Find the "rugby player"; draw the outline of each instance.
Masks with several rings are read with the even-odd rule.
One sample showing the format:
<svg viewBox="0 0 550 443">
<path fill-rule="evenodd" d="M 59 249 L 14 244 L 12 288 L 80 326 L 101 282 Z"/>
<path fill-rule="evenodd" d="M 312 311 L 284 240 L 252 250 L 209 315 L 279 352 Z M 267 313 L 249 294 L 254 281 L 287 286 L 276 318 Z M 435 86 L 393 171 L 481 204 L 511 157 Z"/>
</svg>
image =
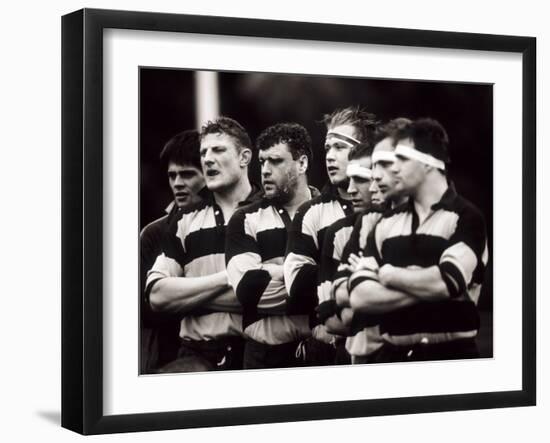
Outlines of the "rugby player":
<svg viewBox="0 0 550 443">
<path fill-rule="evenodd" d="M 363 269 L 355 272 L 349 280 L 350 304 L 354 311 L 367 313 L 377 318 L 383 343 L 375 358 L 375 362 L 469 358 L 476 358 L 478 354 L 475 338 L 480 323 L 476 306 L 488 257 L 485 221 L 480 211 L 471 203 L 457 194 L 453 187 L 448 184 L 446 173 L 450 159 L 448 151 L 448 136 L 441 124 L 432 119 L 421 119 L 415 121 L 397 136 L 396 159 L 391 169 L 396 177 L 396 191 L 410 195 L 407 202 L 385 213 L 367 239 Z"/>
<path fill-rule="evenodd" d="M 347 286 L 348 280 L 352 272 L 361 268 L 361 260 L 362 252 L 366 244 L 367 236 L 382 216 L 382 212 L 405 202 L 406 197 L 395 191 L 395 176 L 391 170 L 395 157 L 396 135 L 410 125 L 411 121 L 405 118 L 397 118 L 380 127 L 377 131 L 375 139 L 376 143 L 372 157 L 371 208 L 360 217 L 354 227 L 343 253 L 342 262 L 334 280 L 332 294 L 337 306 L 336 310 L 343 324 L 349 327 L 350 336 L 346 341 L 346 349 L 351 356 L 352 364 L 366 363 L 372 360 L 373 353 L 382 346 L 378 327 L 365 315 L 358 314 L 354 315 L 350 307 Z"/>
<path fill-rule="evenodd" d="M 226 224 L 238 206 L 250 203 L 259 196 L 259 191 L 252 186 L 248 179 L 248 167 L 253 153 L 249 136 L 239 123 L 227 117 L 221 117 L 203 126 L 200 136 L 200 155 L 202 168 L 209 194 L 203 201 L 181 211 L 169 226 L 162 251 L 148 275 L 147 284 L 151 305 L 154 310 L 176 312 L 182 315 L 179 334 L 181 339 L 178 360 L 166 372 L 184 372 L 241 368 L 243 347 L 241 307 L 234 292 L 228 284 L 224 252 Z"/>
<path fill-rule="evenodd" d="M 335 351 L 336 337 L 326 331 L 326 327 L 317 323 L 315 309 L 318 303 L 317 286 L 320 257 L 326 228 L 337 220 L 353 213 L 353 205 L 347 192 L 348 178 L 346 174 L 349 149 L 363 142 L 371 145 L 376 124 L 375 116 L 357 107 L 351 107 L 336 111 L 324 117 L 327 130 L 325 143 L 326 165 L 330 182 L 323 188 L 321 195 L 302 205 L 298 210 L 293 220 L 289 234 L 286 257 L 284 263 L 284 281 L 289 296 L 288 307 L 290 313 L 310 314 L 313 338 L 303 343 L 301 354 L 309 348 L 309 357 L 305 356 L 306 364 L 317 365 L 333 363 Z"/>
<path fill-rule="evenodd" d="M 264 195 L 262 199 L 236 212 L 228 223 L 226 242 L 226 256 L 228 279 L 243 307 L 243 329 L 246 336 L 243 365 L 244 369 L 257 368 L 293 367 L 301 364 L 296 359 L 295 353 L 299 342 L 311 334 L 308 315 L 286 315 L 287 292 L 285 288 L 283 276 L 283 262 L 287 239 L 287 231 L 298 207 L 319 193 L 315 189 L 308 187 L 307 172 L 311 157 L 311 140 L 305 128 L 295 123 L 280 123 L 265 129 L 258 138 L 257 145 Z"/>
<path fill-rule="evenodd" d="M 342 323 L 332 291 L 332 284 L 342 259 L 343 252 L 356 221 L 361 214 L 370 208 L 372 176 L 371 161 L 372 149 L 370 145 L 362 143 L 350 149 L 348 157 L 347 175 L 349 179 L 349 183 L 347 191 L 351 198 L 354 213 L 339 220 L 328 227 L 326 231 L 321 254 L 318 293 L 319 300 L 318 313 L 318 320 L 325 325 L 329 333 L 344 337 L 348 335 L 350 329 Z M 349 363 L 349 357 L 343 346 L 337 354 L 335 363 L 340 364 Z"/>
<path fill-rule="evenodd" d="M 152 266 L 157 256 L 161 253 L 163 233 L 176 213 L 178 208 L 184 208 L 201 201 L 200 193 L 205 185 L 199 157 L 199 135 L 197 130 L 188 130 L 180 133 L 171 138 L 164 146 L 160 155 L 160 161 L 163 169 L 167 171 L 168 181 L 173 199 L 166 209 L 166 214 L 150 223 L 140 232 L 140 290 L 142 302 L 140 311 L 141 323 L 141 373 L 153 373 L 163 365 L 176 358 L 179 345 L 178 337 L 179 321 L 168 314 L 151 312 L 149 301 L 144 298 L 145 290 L 146 273 Z"/>
</svg>

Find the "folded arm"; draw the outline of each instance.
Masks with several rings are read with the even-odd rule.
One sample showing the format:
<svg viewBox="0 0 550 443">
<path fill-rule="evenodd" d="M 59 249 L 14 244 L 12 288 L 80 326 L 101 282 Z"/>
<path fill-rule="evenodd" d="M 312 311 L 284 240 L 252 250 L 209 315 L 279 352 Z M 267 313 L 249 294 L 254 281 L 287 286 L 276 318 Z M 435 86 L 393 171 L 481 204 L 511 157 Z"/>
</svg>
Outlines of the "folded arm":
<svg viewBox="0 0 550 443">
<path fill-rule="evenodd" d="M 155 273 L 150 273 L 148 288 L 149 288 L 149 299 L 151 307 L 154 311 L 173 312 L 187 312 L 202 306 L 206 303 L 214 299 L 223 292 L 228 289 L 227 276 L 225 270 L 217 273 L 205 276 L 197 277 L 178 277 L 164 276 L 154 279 Z"/>
<path fill-rule="evenodd" d="M 448 287 L 443 278 L 441 270 L 438 266 L 433 266 L 426 268 L 422 268 L 412 269 L 392 266 L 386 264 L 380 268 L 378 275 L 381 284 L 387 287 L 401 291 L 405 291 L 410 294 L 415 296 L 424 301 L 434 301 L 443 300 L 449 298 L 449 292 Z"/>
<path fill-rule="evenodd" d="M 384 286 L 380 283 L 371 279 L 366 279 L 359 282 L 350 289 L 350 304 L 353 311 L 374 314 L 383 314 L 416 304 L 421 300 L 418 297 L 399 290 L 391 289 Z"/>
</svg>

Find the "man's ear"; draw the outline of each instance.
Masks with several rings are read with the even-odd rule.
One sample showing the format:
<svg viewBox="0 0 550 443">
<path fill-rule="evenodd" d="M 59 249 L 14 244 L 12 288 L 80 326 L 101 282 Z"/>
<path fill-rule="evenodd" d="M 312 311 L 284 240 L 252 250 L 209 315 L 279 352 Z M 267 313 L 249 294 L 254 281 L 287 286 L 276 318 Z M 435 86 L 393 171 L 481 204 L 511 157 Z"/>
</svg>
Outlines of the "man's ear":
<svg viewBox="0 0 550 443">
<path fill-rule="evenodd" d="M 242 168 L 247 167 L 250 163 L 252 159 L 252 151 L 248 148 L 242 148 L 239 155 L 240 157 L 240 165 Z"/>
<path fill-rule="evenodd" d="M 304 174 L 306 174 L 307 171 L 309 166 L 309 160 L 307 156 L 305 155 L 301 155 L 298 160 L 299 163 L 298 166 L 299 173 Z"/>
</svg>

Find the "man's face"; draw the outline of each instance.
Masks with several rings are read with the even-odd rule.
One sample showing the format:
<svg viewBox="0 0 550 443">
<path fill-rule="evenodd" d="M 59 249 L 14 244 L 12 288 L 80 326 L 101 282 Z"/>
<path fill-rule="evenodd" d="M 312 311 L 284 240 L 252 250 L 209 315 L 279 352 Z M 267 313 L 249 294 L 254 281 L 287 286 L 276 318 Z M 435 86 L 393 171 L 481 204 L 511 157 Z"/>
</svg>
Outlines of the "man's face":
<svg viewBox="0 0 550 443">
<path fill-rule="evenodd" d="M 326 162 L 327 172 L 331 183 L 336 186 L 344 186 L 347 184 L 348 178 L 346 174 L 346 170 L 348 162 L 348 155 L 351 145 L 343 140 L 327 135 L 327 138 L 325 142 Z M 328 132 L 334 131 L 353 138 L 356 138 L 355 129 L 353 125 L 340 125 L 329 130 Z"/>
<path fill-rule="evenodd" d="M 372 198 L 372 202 L 377 205 L 381 205 L 396 195 L 396 178 L 392 169 L 394 161 L 386 160 L 380 160 L 373 164 L 373 179 L 371 187 Z M 375 145 L 374 152 L 374 156 L 377 153 L 393 153 L 395 148 L 394 148 L 391 137 L 387 137 Z"/>
<path fill-rule="evenodd" d="M 395 190 L 397 193 L 409 195 L 413 194 L 425 180 L 426 172 L 426 168 L 421 162 L 401 156 L 397 155 L 394 163 L 390 169 L 395 175 Z M 413 140 L 407 139 L 403 139 L 398 142 L 398 144 L 402 144 L 411 148 L 415 148 Z"/>
<path fill-rule="evenodd" d="M 239 150 L 235 139 L 227 134 L 222 133 L 206 134 L 200 142 L 200 151 L 201 163 L 207 187 L 212 191 L 219 192 L 236 185 L 245 171 L 246 162 L 243 162 L 242 154 L 245 149 Z"/>
<path fill-rule="evenodd" d="M 295 194 L 298 182 L 300 159 L 294 160 L 287 144 L 279 143 L 259 152 L 259 160 L 261 168 L 261 173 L 262 183 L 266 197 L 277 201 L 284 204 L 292 199 Z"/>
<path fill-rule="evenodd" d="M 370 190 L 372 179 L 353 174 L 349 178 L 349 184 L 347 190 L 348 194 L 350 195 L 354 210 L 357 213 L 363 211 L 370 205 L 371 199 L 371 192 Z M 349 166 L 356 166 L 369 169 L 371 168 L 371 157 L 360 157 L 362 158 L 354 159 L 349 161 Z"/>
<path fill-rule="evenodd" d="M 201 199 L 198 195 L 199 191 L 204 187 L 205 181 L 201 171 L 192 165 L 186 164 L 178 164 L 174 162 L 169 162 L 167 174 L 168 174 L 169 184 L 173 194 L 176 205 L 180 208 L 185 208 L 199 201 Z"/>
</svg>

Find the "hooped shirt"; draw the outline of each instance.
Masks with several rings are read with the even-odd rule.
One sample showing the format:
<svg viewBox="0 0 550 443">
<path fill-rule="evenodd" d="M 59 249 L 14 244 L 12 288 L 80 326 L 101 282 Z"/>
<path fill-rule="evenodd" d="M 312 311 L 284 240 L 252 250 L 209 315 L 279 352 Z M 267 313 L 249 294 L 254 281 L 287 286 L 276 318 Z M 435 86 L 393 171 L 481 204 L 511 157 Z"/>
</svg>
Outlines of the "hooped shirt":
<svg viewBox="0 0 550 443">
<path fill-rule="evenodd" d="M 148 273 L 146 291 L 150 293 L 152 286 L 159 280 L 166 277 L 197 277 L 210 275 L 225 270 L 225 239 L 227 222 L 219 205 L 215 201 L 214 194 L 210 192 L 203 201 L 179 212 L 167 229 L 161 253 Z M 201 341 L 217 339 L 224 336 L 242 336 L 242 324 L 241 307 L 232 288 L 228 287 L 216 297 L 192 312 L 185 313 L 180 322 L 180 337 L 185 340 Z M 245 206 L 260 198 L 262 192 L 254 185 L 252 191 L 238 206 Z"/>
</svg>

